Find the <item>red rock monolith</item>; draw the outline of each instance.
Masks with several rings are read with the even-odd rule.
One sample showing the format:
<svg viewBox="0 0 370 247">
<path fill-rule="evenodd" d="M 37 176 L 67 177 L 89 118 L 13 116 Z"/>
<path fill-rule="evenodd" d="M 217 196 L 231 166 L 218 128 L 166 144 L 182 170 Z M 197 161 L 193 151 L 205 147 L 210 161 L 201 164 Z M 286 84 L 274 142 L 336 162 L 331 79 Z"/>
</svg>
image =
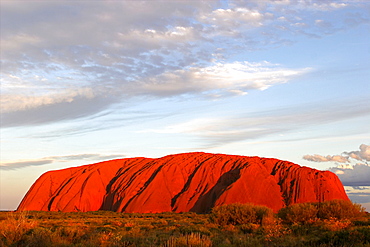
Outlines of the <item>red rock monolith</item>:
<svg viewBox="0 0 370 247">
<path fill-rule="evenodd" d="M 287 205 L 306 202 L 320 202 L 335 199 L 349 200 L 339 179 L 334 173 L 327 171 L 321 171 L 305 167 L 289 162 L 276 159 L 217 154 L 202 153 L 198 152 L 172 155 L 156 159 L 144 158 L 131 158 L 108 161 L 95 164 L 47 172 L 40 177 L 32 186 L 18 207 L 19 211 L 31 210 L 44 211 L 83 211 L 109 210 L 120 212 L 154 213 L 163 212 L 186 212 L 190 211 L 200 213 L 209 212 L 213 206 L 234 203 L 252 203 L 269 207 L 276 211 Z"/>
</svg>

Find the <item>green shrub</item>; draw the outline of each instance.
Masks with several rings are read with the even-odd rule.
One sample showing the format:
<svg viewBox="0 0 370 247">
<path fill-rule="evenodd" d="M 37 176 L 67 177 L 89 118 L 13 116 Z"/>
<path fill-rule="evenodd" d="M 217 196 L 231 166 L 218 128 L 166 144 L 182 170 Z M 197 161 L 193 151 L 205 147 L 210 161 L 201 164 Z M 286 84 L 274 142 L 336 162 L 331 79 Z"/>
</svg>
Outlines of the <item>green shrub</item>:
<svg viewBox="0 0 370 247">
<path fill-rule="evenodd" d="M 235 203 L 236 204 L 231 204 L 214 207 L 210 215 L 212 221 L 220 225 L 234 225 L 253 224 L 257 224 L 261 225 L 264 218 L 273 217 L 272 209 L 264 206 L 260 206 L 251 204 L 247 204 Z"/>
<path fill-rule="evenodd" d="M 278 215 L 285 223 L 292 224 L 300 224 L 311 223 L 317 220 L 318 209 L 316 205 L 312 203 L 300 203 L 298 204 L 294 204 L 279 210 Z"/>
<path fill-rule="evenodd" d="M 314 241 L 312 243 L 313 246 L 365 246 L 369 246 L 370 242 L 370 228 L 364 227 L 360 227 L 362 228 L 353 229 L 349 229 L 351 230 L 346 229 L 338 231 L 329 231 L 325 232 L 318 238 Z"/>
</svg>

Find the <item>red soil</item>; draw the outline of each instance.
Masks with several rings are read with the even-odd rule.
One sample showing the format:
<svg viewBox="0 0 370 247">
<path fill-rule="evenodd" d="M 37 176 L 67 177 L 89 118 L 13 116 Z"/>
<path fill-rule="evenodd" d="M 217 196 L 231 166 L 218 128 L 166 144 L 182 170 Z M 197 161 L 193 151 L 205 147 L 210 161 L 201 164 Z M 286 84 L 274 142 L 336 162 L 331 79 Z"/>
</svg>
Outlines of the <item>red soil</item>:
<svg viewBox="0 0 370 247">
<path fill-rule="evenodd" d="M 285 206 L 296 203 L 325 201 L 335 199 L 349 200 L 338 177 L 329 171 L 322 171 L 300 166 L 290 162 L 265 158 L 203 153 L 188 153 L 168 156 L 156 159 L 142 158 L 132 158 L 108 161 L 95 164 L 47 172 L 40 177 L 33 185 L 24 198 L 17 209 L 21 211 L 30 210 L 55 211 L 85 211 L 108 210 L 123 212 L 136 212 L 140 213 L 157 212 L 184 212 L 191 211 L 200 213 L 207 212 L 214 206 L 239 202 L 244 203 L 251 203 L 268 206 L 276 211 Z"/>
</svg>

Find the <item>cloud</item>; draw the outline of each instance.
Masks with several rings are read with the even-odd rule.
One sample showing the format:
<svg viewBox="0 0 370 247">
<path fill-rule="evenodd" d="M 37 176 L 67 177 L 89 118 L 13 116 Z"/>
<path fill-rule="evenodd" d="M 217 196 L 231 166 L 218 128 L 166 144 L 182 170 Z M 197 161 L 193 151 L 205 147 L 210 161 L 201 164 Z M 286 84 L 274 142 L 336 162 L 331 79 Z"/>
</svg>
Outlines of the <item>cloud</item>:
<svg viewBox="0 0 370 247">
<path fill-rule="evenodd" d="M 370 145 L 362 144 L 359 146 L 360 151 L 343 152 L 341 155 L 326 156 L 316 155 L 306 155 L 302 158 L 309 161 L 320 162 L 332 162 L 347 163 L 345 164 L 339 164 L 335 167 L 328 168 L 329 170 L 335 173 L 339 178 L 345 186 L 370 186 L 370 166 L 367 162 L 369 161 Z M 363 163 L 358 163 L 353 166 L 353 161 L 360 161 Z"/>
<path fill-rule="evenodd" d="M 338 167 L 333 167 L 329 169 L 331 171 L 337 174 L 337 175 L 342 182 L 344 186 L 370 186 L 370 165 L 361 163 L 354 165 L 351 169 L 347 169 Z"/>
<path fill-rule="evenodd" d="M 330 168 L 330 170 L 337 174 L 340 179 L 344 185 L 353 186 L 370 186 L 370 164 L 367 163 L 370 161 L 370 145 L 362 144 L 359 146 L 360 151 L 343 152 L 342 156 L 346 154 L 348 159 L 353 159 L 357 161 L 361 161 L 363 163 L 358 163 L 352 166 L 348 163 L 347 167 L 343 167 L 339 166 Z M 349 170 L 348 168 L 349 165 Z"/>
<path fill-rule="evenodd" d="M 62 92 L 58 92 L 50 94 L 42 95 L 38 96 L 32 95 L 4 95 L 1 100 L 1 105 L 3 114 L 4 113 L 18 111 L 23 111 L 56 104 L 65 103 L 70 103 L 80 98 L 91 99 L 95 97 L 92 88 L 78 88 L 74 90 L 69 89 Z"/>
<path fill-rule="evenodd" d="M 290 79 L 308 72 L 309 68 L 303 69 L 288 69 L 265 61 L 260 63 L 239 62 L 229 63 L 217 63 L 207 67 L 193 67 L 187 70 L 178 70 L 171 72 L 165 73 L 153 78 L 147 78 L 145 83 L 142 87 L 140 91 L 156 95 L 170 95 L 196 93 L 210 95 L 215 94 L 219 95 L 232 94 L 236 91 L 236 95 L 242 94 L 254 89 L 264 90 L 276 84 L 286 83 Z"/>
<path fill-rule="evenodd" d="M 220 34 L 230 36 L 237 36 L 241 32 L 240 28 L 245 28 L 249 29 L 257 27 L 262 26 L 264 21 L 271 18 L 273 14 L 269 13 L 264 14 L 256 10 L 241 7 L 237 7 L 232 9 L 217 9 L 209 13 L 205 13 L 198 18 L 204 23 L 212 25 L 214 27 L 213 30 L 213 35 Z"/>
<path fill-rule="evenodd" d="M 239 62 L 229 63 L 216 63 L 207 67 L 195 67 L 167 72 L 157 76 L 143 78 L 138 81 L 128 82 L 121 85 L 117 84 L 112 88 L 102 86 L 79 88 L 62 89 L 57 92 L 47 92 L 42 95 L 5 94 L 1 101 L 2 110 L 1 114 L 3 127 L 10 127 L 22 125 L 33 125 L 85 117 L 100 113 L 116 103 L 122 101 L 120 96 L 125 95 L 126 101 L 134 100 L 135 97 L 143 96 L 148 98 L 177 96 L 182 95 L 208 97 L 219 97 L 244 95 L 251 90 L 264 90 L 276 84 L 285 83 L 294 78 L 308 72 L 310 69 L 290 69 L 264 61 L 260 63 Z"/>
<path fill-rule="evenodd" d="M 26 126 L 57 122 L 86 117 L 92 117 L 97 114 L 102 112 L 107 109 L 107 107 L 115 103 L 114 97 L 110 97 L 99 97 L 92 99 L 81 97 L 76 97 L 70 102 L 67 101 L 50 104 L 46 104 L 41 106 L 25 110 L 20 110 L 12 112 L 1 112 L 1 123 L 2 127 Z M 23 101 L 19 104 L 23 105 Z"/>
<path fill-rule="evenodd" d="M 365 162 L 366 164 L 366 161 L 370 161 L 370 145 L 362 144 L 359 146 L 360 151 L 343 152 L 341 155 L 337 155 L 329 156 L 331 155 L 326 156 L 318 155 L 319 154 L 311 155 L 307 155 L 303 156 L 303 159 L 310 161 L 319 162 L 336 162 L 343 163 L 350 162 L 350 158 Z"/>
<path fill-rule="evenodd" d="M 348 157 L 345 157 L 340 155 L 336 155 L 330 156 L 331 155 L 326 156 L 322 156 L 317 154 L 313 155 L 307 155 L 303 156 L 303 159 L 310 161 L 319 162 L 327 162 L 332 161 L 341 163 L 345 163 L 348 162 Z"/>
<path fill-rule="evenodd" d="M 50 164 L 54 162 L 53 160 L 47 159 L 43 159 L 39 160 L 31 160 L 23 161 L 9 162 L 3 163 L 0 165 L 0 169 L 3 170 L 12 170 L 19 169 L 32 166 L 38 166 Z"/>
<path fill-rule="evenodd" d="M 305 68 L 292 68 L 272 63 L 228 60 L 241 51 L 267 49 L 291 43 L 300 35 L 307 35 L 307 27 L 311 35 L 318 36 L 344 28 L 348 20 L 344 17 L 336 20 L 335 24 L 328 22 L 325 15 L 336 15 L 339 10 L 350 8 L 351 4 L 325 2 L 325 3 L 298 2 L 305 7 L 293 6 L 286 1 L 244 1 L 229 3 L 228 8 L 215 1 L 203 1 L 169 2 L 161 5 L 154 1 L 96 1 L 92 2 L 44 1 L 33 2 L 1 1 L 1 7 L 2 93 L 1 102 L 3 127 L 8 127 L 56 122 L 95 115 L 107 110 L 116 103 L 129 102 L 135 104 L 133 98 L 138 96 L 150 99 L 157 97 L 169 97 L 186 94 L 195 97 L 203 96 L 220 97 L 242 95 L 253 89 L 266 89 L 274 85 L 286 82 L 309 71 Z M 367 20 L 361 14 L 351 18 L 351 23 L 364 24 Z M 326 13 L 318 17 L 317 9 Z M 295 25 L 298 21 L 301 25 Z"/>
<path fill-rule="evenodd" d="M 360 203 L 363 207 L 365 207 L 368 212 L 370 212 L 370 186 L 345 186 L 345 189 L 348 196 L 351 200 L 352 201 L 356 203 Z"/>
<path fill-rule="evenodd" d="M 362 144 L 360 146 L 360 151 L 358 151 L 344 152 L 343 154 L 347 155 L 351 158 L 358 160 L 370 161 L 370 145 Z"/>
<path fill-rule="evenodd" d="M 341 105 L 339 108 L 337 104 L 327 104 L 325 108 L 321 106 L 313 105 L 297 106 L 289 108 L 268 111 L 234 116 L 229 114 L 222 117 L 215 117 L 209 118 L 205 117 L 197 118 L 181 123 L 166 126 L 156 129 L 150 129 L 142 130 L 141 132 L 176 134 L 184 134 L 192 136 L 199 139 L 204 143 L 205 147 L 214 147 L 230 143 L 259 138 L 274 134 L 283 134 L 287 132 L 292 132 L 304 129 L 314 125 L 319 125 L 337 122 L 345 119 L 369 115 L 370 106 L 360 100 L 354 104 Z M 307 159 L 311 159 L 342 162 L 345 162 L 346 158 L 339 155 L 325 157 L 316 155 L 317 156 L 306 156 Z"/>
<path fill-rule="evenodd" d="M 0 169 L 3 170 L 14 170 L 28 167 L 45 165 L 50 164 L 57 162 L 65 162 L 79 160 L 95 161 L 108 160 L 119 158 L 123 158 L 125 156 L 123 155 L 111 155 L 89 154 L 78 154 L 76 155 L 56 156 L 52 156 L 43 158 L 36 160 L 26 160 L 18 161 L 6 162 L 2 162 L 0 165 Z"/>
<path fill-rule="evenodd" d="M 56 161 L 63 161 L 65 162 L 75 160 L 106 160 L 119 158 L 123 158 L 125 156 L 123 155 L 109 155 L 91 154 L 78 154 L 76 155 L 57 156 L 54 156 L 48 157 L 45 159 L 52 159 Z"/>
</svg>

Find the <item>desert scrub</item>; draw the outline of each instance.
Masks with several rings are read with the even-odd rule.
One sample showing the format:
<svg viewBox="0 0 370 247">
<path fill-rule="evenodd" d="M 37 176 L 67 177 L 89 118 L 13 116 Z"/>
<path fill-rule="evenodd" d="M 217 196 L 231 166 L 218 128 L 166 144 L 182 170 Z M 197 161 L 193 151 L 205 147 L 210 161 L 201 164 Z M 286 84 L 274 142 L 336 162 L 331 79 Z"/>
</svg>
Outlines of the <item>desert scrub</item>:
<svg viewBox="0 0 370 247">
<path fill-rule="evenodd" d="M 177 237 L 174 236 L 169 239 L 164 245 L 164 247 L 189 247 L 187 246 L 196 247 L 208 247 L 212 246 L 212 242 L 209 236 L 203 235 L 199 233 L 189 233 L 191 234 L 181 235 Z"/>
<path fill-rule="evenodd" d="M 347 227 L 348 221 L 331 218 L 327 219 L 318 219 L 314 224 L 282 224 L 273 215 L 263 214 L 264 211 L 256 210 L 255 223 L 231 224 L 221 225 L 211 219 L 211 214 L 180 213 L 146 214 L 129 214 L 99 211 L 99 212 L 74 213 L 52 212 L 38 212 L 18 213 L 0 212 L 0 247 L 60 246 L 103 247 L 133 246 L 138 247 L 171 246 L 183 246 L 186 241 L 194 246 L 205 246 L 224 247 L 243 246 L 247 247 L 270 246 L 370 246 L 370 215 L 366 215 L 362 220 L 351 221 L 351 225 Z M 9 233 L 9 229 L 24 229 L 22 230 L 11 230 L 11 235 L 4 236 L 4 232 Z M 262 220 L 258 220 L 261 216 L 262 211 Z M 249 206 L 255 208 L 254 204 Z"/>
<path fill-rule="evenodd" d="M 252 224 L 256 224 L 261 225 L 264 218 L 273 217 L 272 209 L 264 206 L 260 206 L 252 204 L 246 204 L 234 203 L 236 204 L 231 204 L 219 206 L 213 208 L 210 215 L 210 219 L 217 224 L 222 225 L 237 225 Z"/>
<path fill-rule="evenodd" d="M 332 200 L 319 203 L 304 203 L 294 204 L 286 207 L 279 210 L 278 215 L 286 224 L 301 224 L 314 223 L 319 220 L 324 221 L 322 220 L 330 221 L 339 220 L 345 222 L 347 222 L 358 219 L 362 219 L 366 214 L 364 209 L 361 205 L 354 203 L 350 201 L 340 200 Z"/>
<path fill-rule="evenodd" d="M 59 235 L 59 232 L 51 231 L 50 229 L 41 227 L 36 227 L 22 237 L 22 239 L 16 243 L 16 246 L 38 247 L 60 246 L 65 246 L 69 244 L 70 244 L 67 240 Z"/>
<path fill-rule="evenodd" d="M 360 204 L 352 203 L 351 201 L 337 200 L 330 200 L 332 201 L 328 201 L 316 204 L 318 208 L 318 218 L 323 219 L 330 219 L 347 220 L 351 220 L 360 219 L 364 217 L 366 213 L 365 214 L 365 210 Z"/>
<path fill-rule="evenodd" d="M 342 219 L 340 220 L 332 217 L 332 218 L 327 219 L 323 219 L 321 222 L 324 229 L 332 231 L 336 231 L 341 230 L 347 228 L 352 225 L 352 222 L 350 220 L 346 219 Z"/>
<path fill-rule="evenodd" d="M 315 241 L 310 242 L 311 246 L 331 246 L 352 247 L 356 246 L 361 247 L 361 246 L 366 247 L 370 246 L 370 228 L 364 227 L 360 227 L 355 229 L 346 229 L 338 231 L 327 231 L 323 232 L 321 236 Z"/>
<path fill-rule="evenodd" d="M 279 210 L 278 215 L 283 221 L 284 223 L 291 224 L 301 224 L 312 223 L 316 221 L 317 221 L 317 217 L 318 211 L 317 205 L 316 205 L 312 203 L 300 203 L 298 204 L 294 204 L 286 207 Z"/>
<path fill-rule="evenodd" d="M 8 212 L 5 218 L 6 219 L 1 220 L 0 223 L 0 246 L 8 246 L 13 244 L 19 241 L 23 236 L 26 233 L 37 226 L 37 222 L 28 218 L 28 213 L 26 212 L 18 213 L 12 212 Z"/>
</svg>

